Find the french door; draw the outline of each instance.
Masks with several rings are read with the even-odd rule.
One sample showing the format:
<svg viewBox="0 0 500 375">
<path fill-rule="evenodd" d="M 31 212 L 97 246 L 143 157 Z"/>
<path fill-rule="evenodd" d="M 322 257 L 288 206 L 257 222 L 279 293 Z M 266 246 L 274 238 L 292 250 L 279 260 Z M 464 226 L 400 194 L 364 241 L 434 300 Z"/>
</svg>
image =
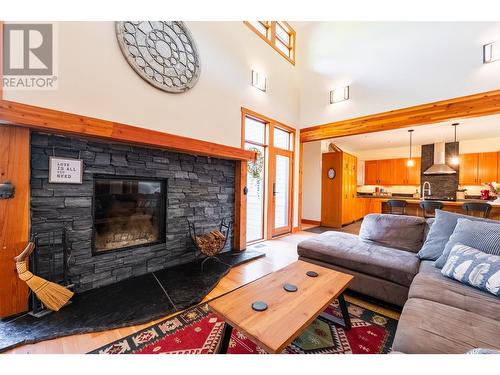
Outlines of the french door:
<svg viewBox="0 0 500 375">
<path fill-rule="evenodd" d="M 271 174 L 270 179 L 271 188 L 270 191 L 272 195 L 269 202 L 270 225 L 269 229 L 273 237 L 291 232 L 292 228 L 291 206 L 292 194 L 292 172 L 293 166 L 292 162 L 293 158 L 292 152 L 279 149 L 275 149 L 272 156 L 270 170 Z"/>
<path fill-rule="evenodd" d="M 291 232 L 292 228 L 292 201 L 293 191 L 292 186 L 294 153 L 293 145 L 295 130 L 268 118 L 247 110 L 242 110 L 242 147 L 257 152 L 257 160 L 248 163 L 247 174 L 247 217 L 246 224 L 247 244 Z"/>
</svg>

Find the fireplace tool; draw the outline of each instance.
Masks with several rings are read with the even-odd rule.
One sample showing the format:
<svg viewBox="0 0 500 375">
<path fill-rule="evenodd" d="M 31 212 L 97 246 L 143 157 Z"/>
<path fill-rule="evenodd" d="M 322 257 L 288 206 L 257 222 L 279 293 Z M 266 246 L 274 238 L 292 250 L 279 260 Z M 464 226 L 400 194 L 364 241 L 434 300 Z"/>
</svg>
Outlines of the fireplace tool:
<svg viewBox="0 0 500 375">
<path fill-rule="evenodd" d="M 232 226 L 232 221 L 227 222 L 225 218 L 223 218 L 219 227 L 219 230 L 214 230 L 210 232 L 199 235 L 197 234 L 194 222 L 193 222 L 188 219 L 188 224 L 190 237 L 196 249 L 200 250 L 200 253 L 207 257 L 201 262 L 201 269 L 203 270 L 204 265 L 208 260 L 212 259 L 224 264 L 217 256 L 224 248 L 227 242 Z"/>
<path fill-rule="evenodd" d="M 29 271 L 37 275 L 50 282 L 60 285 L 72 291 L 74 286 L 71 282 L 69 275 L 69 261 L 71 257 L 67 241 L 66 231 L 64 227 L 59 229 L 40 231 L 32 234 L 32 241 L 36 246 L 29 259 Z M 39 318 L 52 312 L 37 296 L 33 291 L 30 295 L 30 315 Z"/>
<path fill-rule="evenodd" d="M 73 295 L 74 293 L 61 285 L 48 281 L 40 277 L 35 275 L 28 270 L 27 260 L 35 248 L 35 244 L 33 242 L 29 242 L 23 252 L 15 258 L 16 262 L 16 268 L 20 279 L 26 282 L 28 286 L 36 295 L 39 300 L 49 309 L 53 311 L 57 311 L 67 303 Z"/>
</svg>

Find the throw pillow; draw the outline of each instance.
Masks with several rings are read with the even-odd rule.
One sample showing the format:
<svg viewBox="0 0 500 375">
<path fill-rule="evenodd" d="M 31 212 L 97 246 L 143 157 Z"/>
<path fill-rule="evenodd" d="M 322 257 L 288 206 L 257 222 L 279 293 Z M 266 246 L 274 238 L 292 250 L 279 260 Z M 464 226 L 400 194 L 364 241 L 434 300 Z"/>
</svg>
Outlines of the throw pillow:
<svg viewBox="0 0 500 375">
<path fill-rule="evenodd" d="M 369 214 L 364 217 L 359 234 L 359 238 L 366 241 L 374 242 L 381 245 L 416 253 L 421 248 L 423 241 L 424 229 L 426 222 L 423 218 L 415 216 L 409 216 L 385 214 Z"/>
<path fill-rule="evenodd" d="M 488 254 L 472 247 L 457 243 L 453 247 L 445 264 L 441 271 L 443 275 L 456 280 L 460 282 L 488 292 L 496 296 L 500 297 L 500 256 Z"/>
<path fill-rule="evenodd" d="M 440 257 L 444 250 L 445 246 L 453 232 L 459 218 L 467 218 L 471 220 L 478 221 L 495 222 L 495 221 L 486 219 L 473 217 L 469 216 L 441 210 L 437 209 L 435 215 L 435 219 L 430 229 L 422 248 L 418 253 L 419 258 L 422 260 L 436 260 Z"/>
<path fill-rule="evenodd" d="M 475 248 L 486 253 L 496 255 L 500 255 L 500 222 L 483 222 L 468 220 L 470 219 L 459 218 L 454 231 L 446 245 L 442 255 L 438 258 L 434 264 L 438 268 L 442 268 L 446 261 L 451 250 L 456 243 L 461 243 Z"/>
</svg>

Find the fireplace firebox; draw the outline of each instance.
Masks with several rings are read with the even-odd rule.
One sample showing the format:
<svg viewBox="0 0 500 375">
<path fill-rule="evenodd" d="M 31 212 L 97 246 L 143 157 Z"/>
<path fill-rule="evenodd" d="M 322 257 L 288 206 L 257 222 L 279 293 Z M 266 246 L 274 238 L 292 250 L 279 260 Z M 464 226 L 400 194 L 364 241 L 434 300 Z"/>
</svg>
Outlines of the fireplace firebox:
<svg viewBox="0 0 500 375">
<path fill-rule="evenodd" d="M 96 177 L 94 181 L 93 222 L 93 237 L 92 246 L 94 255 L 101 254 L 113 251 L 129 249 L 135 247 L 164 243 L 165 239 L 166 215 L 166 180 L 143 179 L 128 177 L 124 178 L 112 177 Z"/>
</svg>

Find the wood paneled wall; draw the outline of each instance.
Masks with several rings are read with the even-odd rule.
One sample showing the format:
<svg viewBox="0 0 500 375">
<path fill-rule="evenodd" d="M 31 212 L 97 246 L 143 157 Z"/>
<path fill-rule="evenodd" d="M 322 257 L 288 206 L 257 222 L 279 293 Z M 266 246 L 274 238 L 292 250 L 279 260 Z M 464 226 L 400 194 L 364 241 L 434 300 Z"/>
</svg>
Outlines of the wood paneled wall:
<svg viewBox="0 0 500 375">
<path fill-rule="evenodd" d="M 0 199 L 0 318 L 16 314 L 27 310 L 28 289 L 25 283 L 18 278 L 15 268 L 14 257 L 20 253 L 28 240 L 29 236 L 29 181 L 30 177 L 29 146 L 30 133 L 28 129 L 4 125 L 0 125 L 0 182 L 10 181 L 15 186 L 15 196 L 10 199 Z"/>
</svg>

